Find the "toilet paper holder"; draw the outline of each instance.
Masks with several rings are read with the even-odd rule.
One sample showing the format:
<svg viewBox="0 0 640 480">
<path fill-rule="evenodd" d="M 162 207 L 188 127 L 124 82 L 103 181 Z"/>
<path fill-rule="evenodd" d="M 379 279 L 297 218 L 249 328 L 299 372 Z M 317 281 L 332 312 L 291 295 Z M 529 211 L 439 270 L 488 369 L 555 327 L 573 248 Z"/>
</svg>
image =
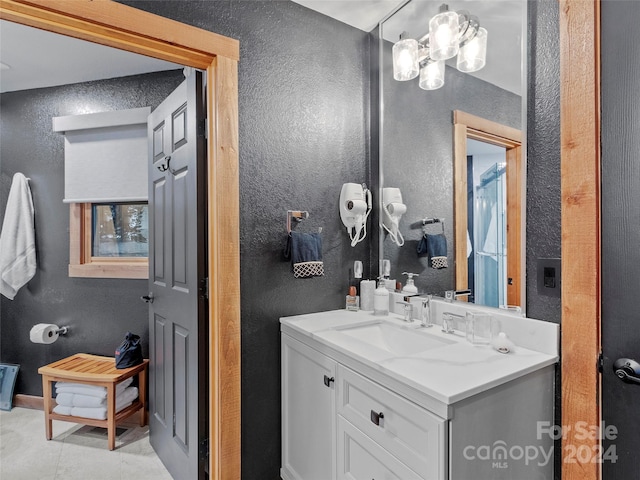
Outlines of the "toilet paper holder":
<svg viewBox="0 0 640 480">
<path fill-rule="evenodd" d="M 55 333 L 59 335 L 65 335 L 68 333 L 69 329 L 69 327 L 67 326 L 63 326 L 58 328 Z"/>
</svg>

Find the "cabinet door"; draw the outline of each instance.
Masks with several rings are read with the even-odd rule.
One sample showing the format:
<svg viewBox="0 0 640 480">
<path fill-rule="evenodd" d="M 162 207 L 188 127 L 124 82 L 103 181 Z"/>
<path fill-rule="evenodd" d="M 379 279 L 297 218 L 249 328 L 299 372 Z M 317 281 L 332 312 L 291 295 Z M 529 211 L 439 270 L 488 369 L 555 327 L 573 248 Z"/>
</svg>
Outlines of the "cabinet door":
<svg viewBox="0 0 640 480">
<path fill-rule="evenodd" d="M 335 384 L 336 362 L 315 350 L 293 339 L 286 334 L 282 334 L 281 358 L 282 392 L 282 464 L 281 475 L 286 480 L 335 480 L 335 421 L 336 417 L 335 400 Z"/>
<path fill-rule="evenodd" d="M 370 438 L 355 427 L 341 416 L 338 416 L 338 480 L 423 480 L 418 474 L 411 470 Z"/>
</svg>

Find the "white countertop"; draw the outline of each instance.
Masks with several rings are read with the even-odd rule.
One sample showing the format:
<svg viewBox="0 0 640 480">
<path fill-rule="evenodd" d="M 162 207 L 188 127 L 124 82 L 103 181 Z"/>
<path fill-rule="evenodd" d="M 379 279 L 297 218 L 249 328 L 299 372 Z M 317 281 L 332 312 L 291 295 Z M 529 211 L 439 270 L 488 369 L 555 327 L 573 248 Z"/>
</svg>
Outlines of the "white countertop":
<svg viewBox="0 0 640 480">
<path fill-rule="evenodd" d="M 517 345 L 509 354 L 499 353 L 489 345 L 473 345 L 467 341 L 462 333 L 444 334 L 438 324 L 429 329 L 418 328 L 420 322 L 405 323 L 400 316 L 393 314 L 386 317 L 375 316 L 370 312 L 352 312 L 344 310 L 329 311 L 281 318 L 281 330 L 316 348 L 327 347 L 332 352 L 337 352 L 341 361 L 350 359 L 401 383 L 447 406 L 555 363 L 558 359 L 557 350 L 550 352 L 548 348 L 543 352 Z M 419 334 L 437 337 L 449 341 L 445 345 L 411 355 L 396 355 L 341 333 L 335 328 L 382 320 L 404 328 L 416 329 Z M 549 342 L 557 345 L 558 325 L 530 319 L 513 319 L 514 326 L 521 322 L 534 337 L 537 326 L 542 334 L 556 336 Z"/>
</svg>

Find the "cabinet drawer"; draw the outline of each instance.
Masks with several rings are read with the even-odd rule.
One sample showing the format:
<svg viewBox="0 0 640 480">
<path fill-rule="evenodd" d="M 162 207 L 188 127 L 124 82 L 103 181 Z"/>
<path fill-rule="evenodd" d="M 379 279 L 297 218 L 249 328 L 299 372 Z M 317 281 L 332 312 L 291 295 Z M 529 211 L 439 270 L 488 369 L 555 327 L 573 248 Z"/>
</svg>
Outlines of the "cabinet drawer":
<svg viewBox="0 0 640 480">
<path fill-rule="evenodd" d="M 338 413 L 413 470 L 426 479 L 445 479 L 445 456 L 447 440 L 446 421 L 376 383 L 339 364 L 338 367 Z"/>
<path fill-rule="evenodd" d="M 338 452 L 337 456 L 338 464 L 338 480 L 422 480 L 420 476 L 403 464 L 368 437 L 339 415 L 338 420 Z"/>
</svg>

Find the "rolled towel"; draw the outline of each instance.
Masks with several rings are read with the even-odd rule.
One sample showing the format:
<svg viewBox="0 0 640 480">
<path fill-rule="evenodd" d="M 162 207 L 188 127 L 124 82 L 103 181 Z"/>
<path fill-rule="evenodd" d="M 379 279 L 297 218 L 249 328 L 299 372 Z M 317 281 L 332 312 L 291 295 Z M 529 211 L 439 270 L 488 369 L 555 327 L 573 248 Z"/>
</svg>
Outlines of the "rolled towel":
<svg viewBox="0 0 640 480">
<path fill-rule="evenodd" d="M 320 233 L 301 233 L 292 231 L 288 237 L 287 246 L 285 250 L 285 258 L 291 258 L 294 277 L 299 278 L 324 275 L 324 270 L 322 258 L 322 238 Z"/>
</svg>

